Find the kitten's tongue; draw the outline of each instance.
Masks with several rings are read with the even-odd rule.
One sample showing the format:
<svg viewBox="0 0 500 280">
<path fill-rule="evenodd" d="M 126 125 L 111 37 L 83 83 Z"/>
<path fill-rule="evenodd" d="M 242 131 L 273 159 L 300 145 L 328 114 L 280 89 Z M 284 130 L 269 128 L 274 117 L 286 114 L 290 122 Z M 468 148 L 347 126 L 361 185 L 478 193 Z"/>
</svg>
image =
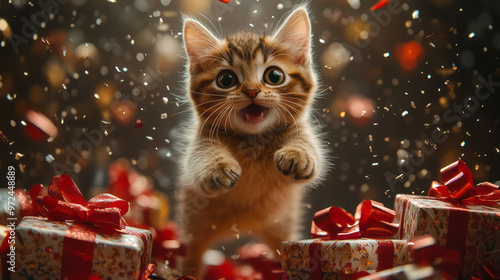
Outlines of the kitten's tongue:
<svg viewBox="0 0 500 280">
<path fill-rule="evenodd" d="M 245 116 L 245 121 L 249 123 L 257 123 L 263 121 L 266 108 L 262 106 L 256 104 L 252 104 L 246 107 L 243 112 Z"/>
</svg>

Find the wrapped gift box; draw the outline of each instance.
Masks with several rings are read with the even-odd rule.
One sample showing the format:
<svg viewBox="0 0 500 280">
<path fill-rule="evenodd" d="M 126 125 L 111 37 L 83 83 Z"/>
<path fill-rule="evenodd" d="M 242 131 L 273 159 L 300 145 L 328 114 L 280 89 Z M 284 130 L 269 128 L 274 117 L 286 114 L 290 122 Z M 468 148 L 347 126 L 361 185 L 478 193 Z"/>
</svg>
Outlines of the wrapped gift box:
<svg viewBox="0 0 500 280">
<path fill-rule="evenodd" d="M 500 209 L 491 206 L 467 205 L 442 201 L 433 197 L 410 195 L 398 195 L 395 202 L 396 220 L 400 225 L 399 238 L 409 240 L 422 235 L 429 235 L 435 238 L 438 244 L 449 250 L 458 250 L 462 256 L 464 265 L 463 276 L 469 277 L 478 271 L 484 262 L 491 261 L 500 268 Z"/>
<path fill-rule="evenodd" d="M 170 211 L 170 204 L 167 196 L 159 191 L 154 190 L 153 180 L 149 177 L 143 175 L 134 169 L 126 159 L 119 159 L 111 164 L 108 170 L 108 174 L 109 180 L 107 189 L 102 189 L 92 188 L 91 193 L 95 195 L 105 192 L 110 193 L 130 202 L 130 210 L 125 216 L 127 222 L 134 224 L 157 228 L 164 226 L 168 220 Z"/>
<path fill-rule="evenodd" d="M 126 219 L 142 225 L 149 226 L 155 228 L 159 228 L 165 225 L 168 220 L 169 210 L 169 204 L 167 196 L 158 191 L 151 191 L 151 192 L 140 195 L 131 201 L 130 210 L 125 216 Z"/>
<path fill-rule="evenodd" d="M 96 232 L 91 234 L 94 228 L 87 224 L 56 221 L 49 221 L 43 218 L 31 217 L 25 217 L 16 228 L 16 256 L 17 268 L 16 273 L 11 274 L 11 279 L 62 279 L 64 275 L 72 275 L 70 279 L 80 279 L 72 272 L 68 270 L 68 262 L 77 265 L 76 275 L 84 274 L 83 270 L 90 269 L 90 274 L 98 277 L 103 280 L 111 279 L 115 280 L 124 279 L 140 279 L 141 273 L 150 262 L 152 238 L 150 231 L 128 227 L 120 232 L 115 231 L 104 234 Z"/>
<path fill-rule="evenodd" d="M 283 242 L 281 254 L 283 268 L 288 274 L 291 279 L 347 279 L 357 273 L 366 271 L 371 273 L 377 271 L 408 263 L 409 258 L 407 241 L 403 240 L 379 239 L 333 240 L 327 241 L 323 241 L 319 239 L 312 239 L 308 240 Z"/>
</svg>

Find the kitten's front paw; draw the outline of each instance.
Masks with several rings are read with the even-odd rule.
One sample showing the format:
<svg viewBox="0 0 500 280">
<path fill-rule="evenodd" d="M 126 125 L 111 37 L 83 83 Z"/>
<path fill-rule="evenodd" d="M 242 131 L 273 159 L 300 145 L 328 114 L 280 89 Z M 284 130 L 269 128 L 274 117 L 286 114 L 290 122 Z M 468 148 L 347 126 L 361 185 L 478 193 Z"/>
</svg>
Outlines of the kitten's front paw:
<svg viewBox="0 0 500 280">
<path fill-rule="evenodd" d="M 302 149 L 290 147 L 286 147 L 277 151 L 274 156 L 274 160 L 277 165 L 278 169 L 285 175 L 293 175 L 296 180 L 305 179 L 310 179 L 314 174 L 315 162 L 312 156 Z"/>
<path fill-rule="evenodd" d="M 222 161 L 218 161 L 214 162 L 212 166 L 206 170 L 205 177 L 201 183 L 201 187 L 204 194 L 208 197 L 213 197 L 217 196 L 226 192 L 233 187 L 240 177 L 241 173 L 241 168 L 238 162 L 235 159 L 227 158 Z"/>
</svg>

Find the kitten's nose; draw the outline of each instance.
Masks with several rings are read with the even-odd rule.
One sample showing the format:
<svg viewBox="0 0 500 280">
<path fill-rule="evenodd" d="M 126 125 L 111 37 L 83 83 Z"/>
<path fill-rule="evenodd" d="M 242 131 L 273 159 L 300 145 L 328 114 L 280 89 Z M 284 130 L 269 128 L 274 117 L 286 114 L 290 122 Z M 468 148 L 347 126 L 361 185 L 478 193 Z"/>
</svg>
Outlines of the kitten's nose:
<svg viewBox="0 0 500 280">
<path fill-rule="evenodd" d="M 244 89 L 243 92 L 247 94 L 251 99 L 255 98 L 260 91 L 259 89 Z"/>
</svg>

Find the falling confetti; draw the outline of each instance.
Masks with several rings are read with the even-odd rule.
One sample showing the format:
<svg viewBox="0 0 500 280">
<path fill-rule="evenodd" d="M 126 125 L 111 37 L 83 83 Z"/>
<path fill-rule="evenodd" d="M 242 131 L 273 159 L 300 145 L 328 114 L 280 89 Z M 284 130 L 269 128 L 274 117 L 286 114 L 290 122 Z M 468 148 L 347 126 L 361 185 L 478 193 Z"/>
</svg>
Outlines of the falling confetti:
<svg viewBox="0 0 500 280">
<path fill-rule="evenodd" d="M 47 154 L 45 157 L 46 162 L 51 163 L 56 159 L 50 154 Z"/>
<path fill-rule="evenodd" d="M 419 10 L 415 10 L 412 14 L 412 18 L 414 19 L 418 19 L 419 17 Z"/>
<path fill-rule="evenodd" d="M 409 41 L 411 42 L 403 43 L 399 44 L 396 48 L 396 55 L 400 64 L 401 68 L 408 71 L 415 69 L 423 56 L 424 51 L 422 46 L 416 41 Z"/>
<path fill-rule="evenodd" d="M 43 37 L 41 37 L 41 41 L 49 46 L 50 46 L 50 44 L 49 40 Z"/>
<path fill-rule="evenodd" d="M 144 126 L 141 120 L 139 119 L 137 119 L 134 125 L 135 128 L 140 129 L 144 127 Z"/>
</svg>

